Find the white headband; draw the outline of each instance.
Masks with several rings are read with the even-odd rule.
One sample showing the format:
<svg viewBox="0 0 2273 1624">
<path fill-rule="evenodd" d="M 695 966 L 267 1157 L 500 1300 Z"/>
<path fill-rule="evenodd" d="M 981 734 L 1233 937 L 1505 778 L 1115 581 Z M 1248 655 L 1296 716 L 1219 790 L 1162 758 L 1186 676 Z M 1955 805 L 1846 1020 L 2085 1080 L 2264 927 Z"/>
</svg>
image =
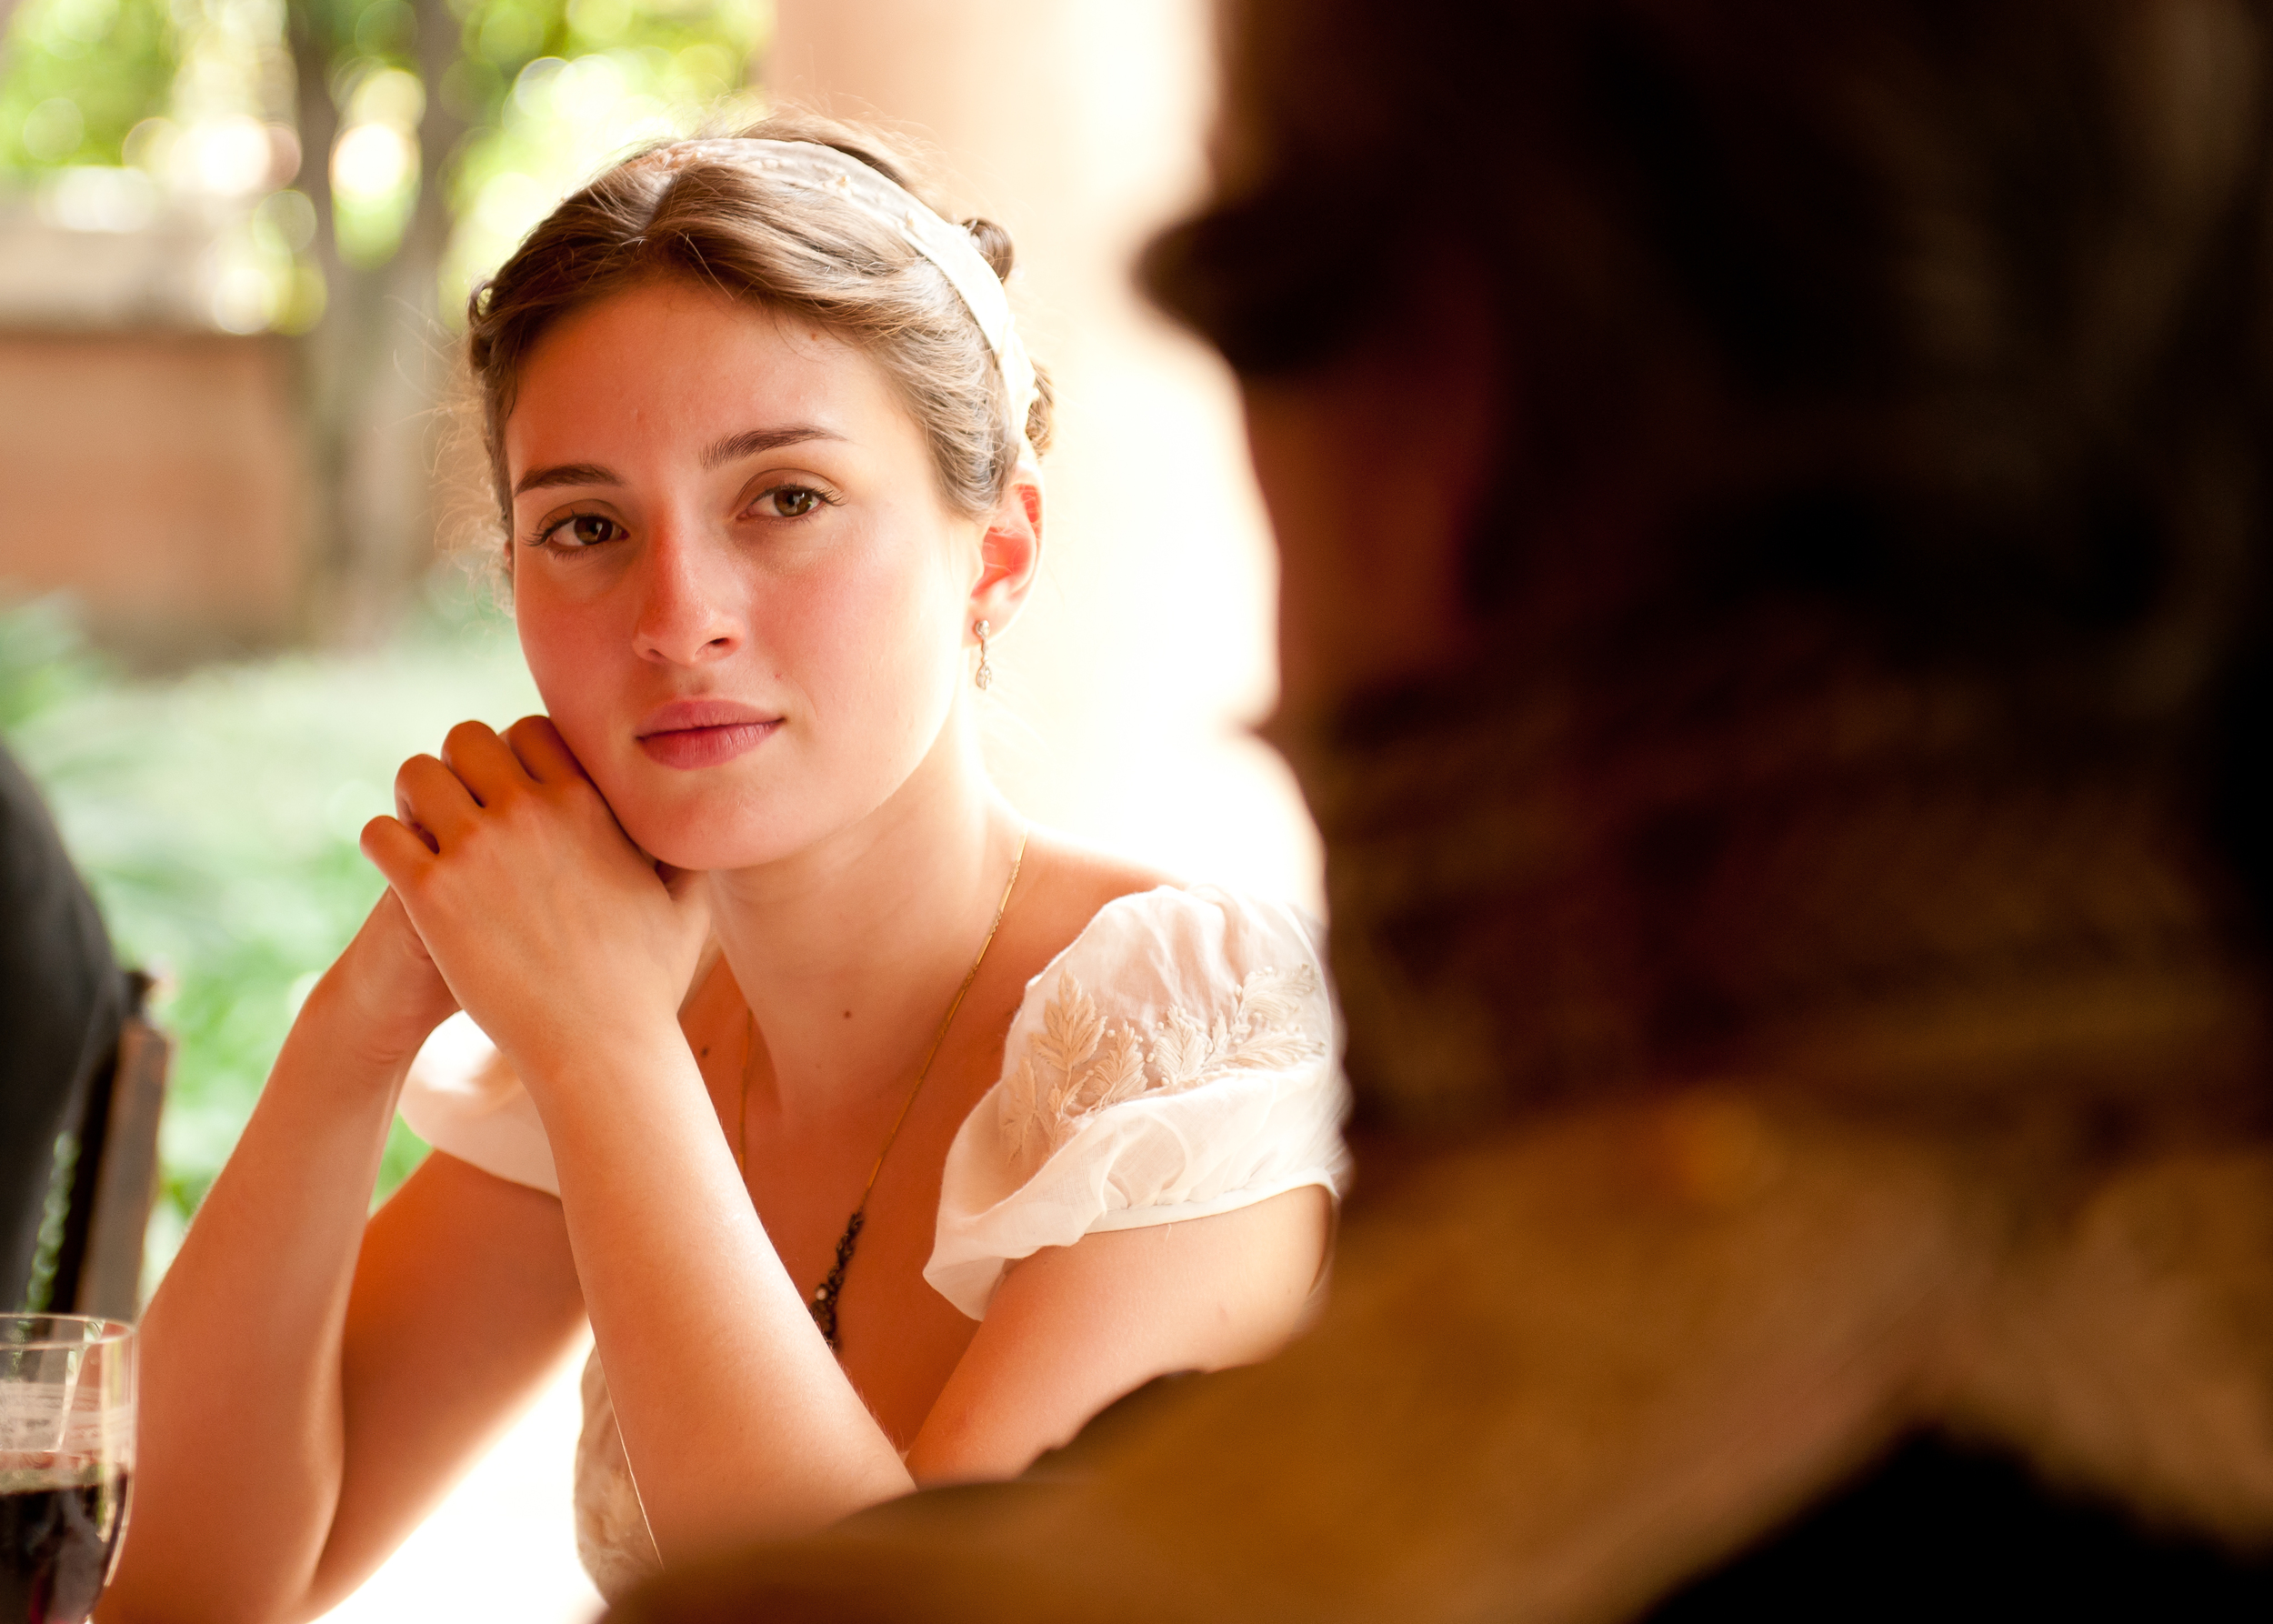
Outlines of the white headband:
<svg viewBox="0 0 2273 1624">
<path fill-rule="evenodd" d="M 683 141 L 658 150 L 656 160 L 673 169 L 691 159 L 716 160 L 756 169 L 786 184 L 818 191 L 841 198 L 900 236 L 943 274 L 981 328 L 1005 384 L 1020 463 L 1036 461 L 1026 433 L 1027 416 L 1038 392 L 1035 370 L 1016 331 L 1002 281 L 980 253 L 968 232 L 946 221 L 920 200 L 872 168 L 831 147 L 814 143 L 738 137 Z"/>
</svg>

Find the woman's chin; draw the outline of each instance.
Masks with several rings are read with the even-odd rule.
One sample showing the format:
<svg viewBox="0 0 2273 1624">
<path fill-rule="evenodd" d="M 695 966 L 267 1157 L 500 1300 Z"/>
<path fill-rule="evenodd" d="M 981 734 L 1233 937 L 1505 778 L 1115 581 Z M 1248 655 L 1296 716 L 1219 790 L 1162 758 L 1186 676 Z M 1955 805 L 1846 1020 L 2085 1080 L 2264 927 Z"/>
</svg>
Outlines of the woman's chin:
<svg viewBox="0 0 2273 1624">
<path fill-rule="evenodd" d="M 654 859 L 676 869 L 704 872 L 759 867 L 784 859 L 812 843 L 811 832 L 772 828 L 723 827 L 729 820 L 716 815 L 707 817 L 626 816 L 619 810 L 617 817 L 633 842 Z"/>
<path fill-rule="evenodd" d="M 607 774 L 598 784 L 619 824 L 642 851 L 676 868 L 693 871 L 742 870 L 763 867 L 796 857 L 854 826 L 890 800 L 894 784 L 880 776 L 849 780 L 846 774 L 674 774 L 665 777 L 634 769 Z"/>
<path fill-rule="evenodd" d="M 751 827 L 746 802 L 715 785 L 703 787 L 710 792 L 689 794 L 676 774 L 666 779 L 659 794 L 651 771 L 621 770 L 618 763 L 619 771 L 595 773 L 594 778 L 620 827 L 639 849 L 656 860 L 678 869 L 698 871 L 746 867 L 766 860 L 770 831 Z"/>
<path fill-rule="evenodd" d="M 641 840 L 635 831 L 632 838 L 655 860 L 674 869 L 693 872 L 733 870 L 762 867 L 787 854 L 769 844 L 745 840 L 729 842 L 690 836 L 651 841 Z"/>
</svg>

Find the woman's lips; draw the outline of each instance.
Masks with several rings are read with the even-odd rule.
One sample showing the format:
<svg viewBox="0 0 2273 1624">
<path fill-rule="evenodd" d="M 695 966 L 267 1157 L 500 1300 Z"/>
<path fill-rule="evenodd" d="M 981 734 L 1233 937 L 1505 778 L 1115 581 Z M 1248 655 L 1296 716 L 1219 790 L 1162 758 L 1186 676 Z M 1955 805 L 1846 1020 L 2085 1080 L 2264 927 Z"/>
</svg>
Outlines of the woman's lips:
<svg viewBox="0 0 2273 1624">
<path fill-rule="evenodd" d="M 681 700 L 664 705 L 643 720 L 636 730 L 636 742 L 651 760 L 670 767 L 689 770 L 723 764 L 756 748 L 779 726 L 781 718 L 736 702 L 711 700 Z"/>
</svg>

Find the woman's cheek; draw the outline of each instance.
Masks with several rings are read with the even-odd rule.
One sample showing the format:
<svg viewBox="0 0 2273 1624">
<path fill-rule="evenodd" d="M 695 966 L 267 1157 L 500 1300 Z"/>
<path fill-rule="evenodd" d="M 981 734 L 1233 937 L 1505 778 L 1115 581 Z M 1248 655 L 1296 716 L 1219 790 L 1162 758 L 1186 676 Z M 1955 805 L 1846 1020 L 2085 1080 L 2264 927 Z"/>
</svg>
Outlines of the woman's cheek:
<svg viewBox="0 0 2273 1624">
<path fill-rule="evenodd" d="M 606 792 L 609 751 L 609 718 L 622 674 L 606 656 L 601 640 L 576 624 L 575 618 L 550 612 L 548 606 L 516 601 L 516 622 L 525 659 L 545 709 L 586 769 Z"/>
</svg>

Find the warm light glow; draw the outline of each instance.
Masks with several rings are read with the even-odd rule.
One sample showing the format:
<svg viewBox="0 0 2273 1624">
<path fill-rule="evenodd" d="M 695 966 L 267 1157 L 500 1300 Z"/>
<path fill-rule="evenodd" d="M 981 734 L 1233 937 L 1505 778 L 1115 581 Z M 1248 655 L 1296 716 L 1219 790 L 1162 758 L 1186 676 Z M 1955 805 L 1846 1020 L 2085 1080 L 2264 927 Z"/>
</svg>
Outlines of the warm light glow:
<svg viewBox="0 0 2273 1624">
<path fill-rule="evenodd" d="M 245 114 L 201 121 L 190 126 L 181 138 L 187 174 L 200 189 L 218 196 L 241 197 L 255 194 L 266 185 L 274 160 L 274 150 L 267 127 L 259 120 Z"/>
<path fill-rule="evenodd" d="M 255 265 L 230 265 L 222 270 L 215 280 L 209 305 L 215 326 L 226 332 L 244 334 L 258 332 L 269 326 L 277 311 L 277 292 L 274 280 Z"/>
<path fill-rule="evenodd" d="M 407 185 L 416 168 L 418 155 L 412 137 L 393 123 L 377 122 L 355 125 L 342 135 L 333 153 L 332 181 L 338 193 L 355 197 L 375 199 L 388 197 Z"/>
</svg>

